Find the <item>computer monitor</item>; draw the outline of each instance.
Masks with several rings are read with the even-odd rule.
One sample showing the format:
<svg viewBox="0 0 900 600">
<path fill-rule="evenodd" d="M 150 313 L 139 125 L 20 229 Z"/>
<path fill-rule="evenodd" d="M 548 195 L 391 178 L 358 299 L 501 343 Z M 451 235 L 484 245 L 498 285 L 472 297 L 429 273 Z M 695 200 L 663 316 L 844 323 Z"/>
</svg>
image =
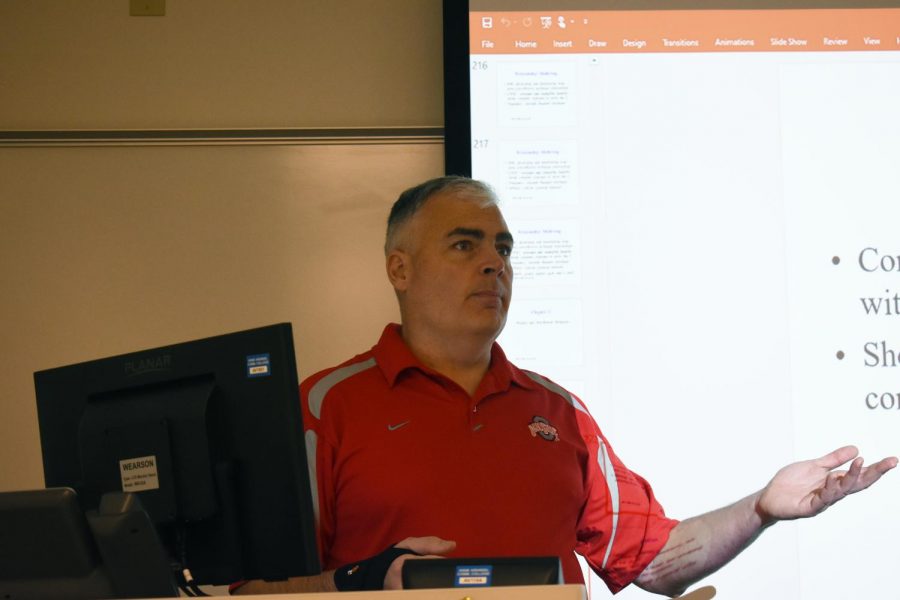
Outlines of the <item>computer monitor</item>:
<svg viewBox="0 0 900 600">
<path fill-rule="evenodd" d="M 137 494 L 175 565 L 189 570 L 196 584 L 225 584 L 244 579 L 276 580 L 320 572 L 291 326 L 280 324 L 36 372 L 34 376 L 46 487 L 73 487 L 84 510 L 97 509 L 105 492 L 129 492 Z"/>
</svg>

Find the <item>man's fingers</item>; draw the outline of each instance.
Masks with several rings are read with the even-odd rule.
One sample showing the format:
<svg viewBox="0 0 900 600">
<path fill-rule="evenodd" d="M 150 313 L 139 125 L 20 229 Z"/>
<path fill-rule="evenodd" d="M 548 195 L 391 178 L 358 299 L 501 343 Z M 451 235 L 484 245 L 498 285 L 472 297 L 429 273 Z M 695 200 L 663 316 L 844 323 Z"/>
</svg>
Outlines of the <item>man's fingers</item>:
<svg viewBox="0 0 900 600">
<path fill-rule="evenodd" d="M 873 470 L 877 473 L 879 477 L 883 474 L 895 468 L 898 464 L 898 457 L 887 457 L 878 462 L 874 464 L 869 466 L 868 469 Z"/>
<path fill-rule="evenodd" d="M 862 470 L 863 458 L 857 457 L 852 462 L 848 471 L 839 478 L 839 488 L 843 495 L 851 494 L 859 488 L 856 487 Z"/>
<path fill-rule="evenodd" d="M 816 499 L 818 504 L 813 506 L 814 512 L 820 512 L 835 502 L 846 494 L 842 491 L 841 482 L 844 472 L 830 472 L 826 478 L 823 486 L 811 495 Z"/>
<path fill-rule="evenodd" d="M 863 469 L 859 478 L 856 491 L 859 491 L 868 487 L 877 481 L 883 475 L 897 466 L 898 461 L 896 457 L 888 457 Z"/>
<path fill-rule="evenodd" d="M 889 457 L 867 467 L 863 468 L 864 461 L 861 457 L 857 457 L 851 464 L 850 468 L 841 478 L 839 482 L 841 491 L 843 495 L 851 494 L 866 489 L 878 480 L 884 474 L 897 466 L 897 461 L 896 457 Z"/>
<path fill-rule="evenodd" d="M 407 538 L 397 544 L 397 548 L 409 549 L 418 554 L 425 555 L 443 555 L 453 551 L 456 546 L 456 542 L 451 540 L 447 540 L 434 536 L 426 536 L 424 537 L 413 537 Z"/>
<path fill-rule="evenodd" d="M 849 445 L 837 449 L 815 460 L 817 466 L 828 469 L 833 469 L 857 457 L 859 451 L 855 446 Z"/>
</svg>

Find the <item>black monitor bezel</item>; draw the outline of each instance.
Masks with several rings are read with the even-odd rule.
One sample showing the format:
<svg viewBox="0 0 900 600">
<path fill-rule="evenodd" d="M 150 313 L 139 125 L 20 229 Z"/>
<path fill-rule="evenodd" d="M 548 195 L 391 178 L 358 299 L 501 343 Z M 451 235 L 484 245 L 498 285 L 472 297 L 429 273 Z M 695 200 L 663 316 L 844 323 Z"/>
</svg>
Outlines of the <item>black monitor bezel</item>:
<svg viewBox="0 0 900 600">
<path fill-rule="evenodd" d="M 443 0 L 443 49 L 444 71 L 444 100 L 445 174 L 450 175 L 472 176 L 471 156 L 471 122 L 469 64 L 469 33 L 468 20 L 469 4 L 468 0 Z"/>
</svg>

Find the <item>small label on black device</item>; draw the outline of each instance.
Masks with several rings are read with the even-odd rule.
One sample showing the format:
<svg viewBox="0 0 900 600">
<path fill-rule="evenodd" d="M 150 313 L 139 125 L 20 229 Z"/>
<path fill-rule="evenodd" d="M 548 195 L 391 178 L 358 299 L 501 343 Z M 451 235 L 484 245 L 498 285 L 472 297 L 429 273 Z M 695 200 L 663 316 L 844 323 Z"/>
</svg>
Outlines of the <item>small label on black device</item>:
<svg viewBox="0 0 900 600">
<path fill-rule="evenodd" d="M 491 565 L 461 566 L 456 566 L 456 572 L 454 580 L 455 587 L 482 587 L 491 585 L 492 569 Z"/>
<path fill-rule="evenodd" d="M 159 480 L 156 463 L 156 456 L 147 456 L 121 460 L 119 461 L 122 486 L 122 492 L 138 492 L 159 489 Z"/>
<path fill-rule="evenodd" d="M 247 355 L 247 376 L 252 378 L 255 377 L 262 377 L 271 375 L 270 355 L 267 352 L 266 354 Z"/>
</svg>

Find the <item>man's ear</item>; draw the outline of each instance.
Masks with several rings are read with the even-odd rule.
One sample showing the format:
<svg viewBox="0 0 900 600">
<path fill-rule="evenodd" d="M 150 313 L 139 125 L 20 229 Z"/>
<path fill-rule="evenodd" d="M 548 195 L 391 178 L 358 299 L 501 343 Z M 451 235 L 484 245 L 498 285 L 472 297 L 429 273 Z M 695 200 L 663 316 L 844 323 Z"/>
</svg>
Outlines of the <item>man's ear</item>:
<svg viewBox="0 0 900 600">
<path fill-rule="evenodd" d="M 386 269 L 389 280 L 396 292 L 402 292 L 406 290 L 411 272 L 411 257 L 405 252 L 396 249 L 389 252 L 386 258 Z"/>
</svg>

